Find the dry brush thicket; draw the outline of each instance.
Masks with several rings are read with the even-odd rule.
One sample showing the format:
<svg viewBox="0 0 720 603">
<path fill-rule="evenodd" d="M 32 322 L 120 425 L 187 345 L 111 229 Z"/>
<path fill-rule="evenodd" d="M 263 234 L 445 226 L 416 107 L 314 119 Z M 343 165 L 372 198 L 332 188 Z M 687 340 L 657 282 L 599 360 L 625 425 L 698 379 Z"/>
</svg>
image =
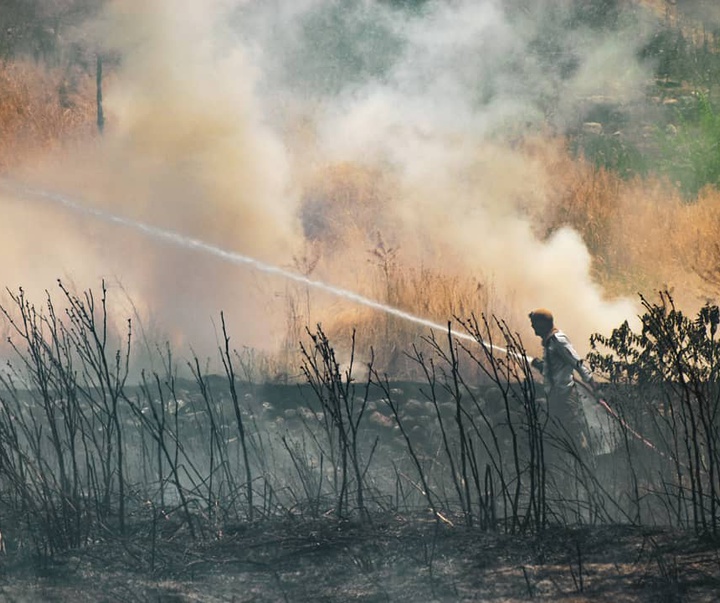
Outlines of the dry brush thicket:
<svg viewBox="0 0 720 603">
<path fill-rule="evenodd" d="M 578 230 L 591 255 L 595 279 L 612 295 L 629 295 L 671 287 L 682 303 L 696 308 L 706 297 L 714 298 L 720 274 L 720 253 L 716 239 L 720 221 L 720 193 L 710 186 L 702 190 L 695 201 L 689 202 L 665 180 L 652 175 L 638 176 L 629 180 L 586 159 L 572 156 L 565 139 L 527 141 L 516 150 L 531 161 L 543 163 L 551 187 L 549 204 L 523 209 L 539 237 L 546 237 L 566 225 Z M 346 163 L 324 167 L 302 182 L 305 189 L 301 218 L 308 247 L 298 252 L 294 267 L 304 275 L 342 274 L 342 267 L 335 264 L 353 257 L 365 264 L 354 269 L 366 292 L 378 300 L 440 322 L 453 315 L 463 315 L 476 308 L 514 320 L 513 307 L 494 288 L 492 273 L 467 275 L 467 271 L 449 272 L 447 266 L 418 265 L 413 251 L 394 238 L 386 223 L 377 224 L 377 216 L 385 214 L 398 192 L 390 174 Z M 0 170 L 5 173 L 74 140 L 96 136 L 95 86 L 93 69 L 47 67 L 26 61 L 8 59 L 0 63 L 0 81 L 4 93 L 0 97 Z M 287 345 L 296 348 L 297 333 L 317 319 L 304 291 L 295 292 L 288 301 L 288 312 L 297 318 Z M 365 323 L 366 328 L 357 329 L 367 344 L 378 342 L 378 333 L 371 332 L 379 322 L 372 313 L 356 314 L 338 319 L 337 334 L 346 337 L 351 329 Z M 413 333 L 402 336 L 408 325 L 392 324 L 404 345 L 412 340 Z M 320 228 L 312 216 L 321 216 Z"/>
<path fill-rule="evenodd" d="M 16 168 L 39 154 L 45 153 L 75 139 L 94 134 L 95 95 L 94 84 L 87 75 L 70 68 L 66 69 L 48 67 L 25 60 L 8 61 L 0 59 L 0 141 L 0 172 L 5 173 L 12 168 Z"/>
</svg>

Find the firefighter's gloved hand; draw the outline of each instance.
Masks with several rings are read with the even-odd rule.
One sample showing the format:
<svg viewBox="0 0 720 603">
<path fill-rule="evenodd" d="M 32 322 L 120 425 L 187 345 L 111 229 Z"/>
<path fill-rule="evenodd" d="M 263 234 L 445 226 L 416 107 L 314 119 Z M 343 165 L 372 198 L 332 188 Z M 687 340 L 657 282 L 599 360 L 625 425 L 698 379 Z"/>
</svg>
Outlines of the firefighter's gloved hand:
<svg viewBox="0 0 720 603">
<path fill-rule="evenodd" d="M 538 358 L 533 358 L 530 363 L 531 367 L 539 371 L 542 371 L 543 365 L 543 361 Z"/>
</svg>

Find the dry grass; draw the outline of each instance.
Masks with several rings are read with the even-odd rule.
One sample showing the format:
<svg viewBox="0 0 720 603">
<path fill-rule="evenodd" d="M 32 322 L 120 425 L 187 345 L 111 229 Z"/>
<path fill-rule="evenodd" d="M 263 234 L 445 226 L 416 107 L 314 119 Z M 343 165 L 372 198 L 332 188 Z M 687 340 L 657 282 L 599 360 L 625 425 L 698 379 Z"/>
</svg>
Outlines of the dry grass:
<svg viewBox="0 0 720 603">
<path fill-rule="evenodd" d="M 324 166 L 306 180 L 302 218 L 307 240 L 306 248 L 294 258 L 294 270 L 311 278 L 331 283 L 347 290 L 361 292 L 366 297 L 421 318 L 443 325 L 455 316 L 466 317 L 474 312 L 499 313 L 505 309 L 495 292 L 492 280 L 484 275 L 464 273 L 461 268 L 451 271 L 438 265 L 425 264 L 414 255 L 413 233 L 402 232 L 402 224 L 393 222 L 393 206 L 400 187 L 391 172 L 346 162 Z M 402 352 L 411 348 L 420 335 L 427 335 L 428 327 L 388 314 L 379 316 L 377 311 L 336 298 L 325 301 L 312 296 L 305 287 L 289 287 L 287 295 L 288 320 L 285 353 L 290 360 L 304 336 L 305 325 L 314 326 L 319 320 L 333 341 L 350 342 L 354 330 L 358 349 L 367 350 L 374 346 L 378 363 L 394 374 L 411 375 L 414 368 Z"/>
<path fill-rule="evenodd" d="M 716 241 L 720 225 L 720 192 L 705 189 L 697 203 L 685 203 L 669 184 L 649 178 L 624 181 L 611 172 L 571 156 L 561 138 L 529 141 L 517 149 L 534 165 L 541 165 L 547 174 L 547 201 L 538 206 L 519 207 L 536 226 L 539 237 L 547 236 L 562 226 L 571 226 L 581 234 L 593 258 L 594 277 L 611 294 L 633 295 L 663 288 L 682 290 L 679 303 L 696 302 L 714 294 L 720 281 L 720 246 Z M 406 238 L 413 233 L 398 233 L 392 218 L 392 205 L 401 188 L 393 172 L 349 163 L 323 166 L 300 183 L 305 199 L 303 219 L 307 248 L 296 256 L 293 269 L 312 278 L 329 281 L 424 318 L 445 323 L 449 318 L 480 311 L 513 320 L 513 301 L 506 292 L 497 293 L 491 275 L 472 273 L 448 260 L 434 263 L 421 261 Z M 28 62 L 0 63 L 0 172 L 5 172 L 36 155 L 60 147 L 77 138 L 95 135 L 95 93 L 93 76 L 77 71 L 47 68 Z M 366 342 L 393 341 L 387 354 L 392 355 L 427 329 L 390 317 L 377 321 L 377 314 L 337 302 L 311 299 L 306 289 L 289 286 L 287 350 L 295 350 L 306 325 L 314 325 L 321 317 L 330 336 L 344 339 L 353 326 L 359 331 L 361 349 Z M 327 310 L 333 304 L 329 320 Z"/>
<path fill-rule="evenodd" d="M 627 182 L 605 169 L 595 167 L 585 160 L 574 160 L 567 155 L 550 166 L 561 186 L 555 201 L 537 221 L 544 226 L 542 234 L 546 235 L 567 224 L 580 232 L 592 256 L 595 276 L 610 292 L 624 294 L 652 291 L 665 287 L 684 290 L 683 298 L 689 303 L 700 301 L 717 287 L 720 274 L 720 250 L 717 243 L 717 233 L 720 229 L 720 192 L 706 188 L 696 202 L 685 202 L 675 189 L 666 182 L 653 178 L 638 178 Z"/>
<path fill-rule="evenodd" d="M 376 219 L 386 205 L 392 188 L 387 175 L 379 170 L 346 162 L 331 165 L 311 175 L 304 184 L 304 193 L 305 201 L 302 218 L 306 236 L 310 240 L 321 244 L 323 254 L 331 254 L 346 245 L 348 240 L 367 240 L 377 228 Z"/>
<path fill-rule="evenodd" d="M 398 265 L 391 276 L 390 290 L 392 294 L 390 302 L 385 302 L 393 307 L 443 326 L 454 317 L 465 318 L 480 312 L 504 316 L 502 302 L 495 291 L 491 280 L 482 281 L 465 276 L 446 274 L 429 269 Z M 356 331 L 355 337 L 358 350 L 369 350 L 372 346 L 376 354 L 376 362 L 388 373 L 405 378 L 420 378 L 419 366 L 405 355 L 415 345 L 420 345 L 419 338 L 428 335 L 428 327 L 388 314 L 379 317 L 377 312 L 363 308 L 349 307 L 332 315 L 322 323 L 334 342 L 350 342 L 352 331 Z M 378 272 L 374 286 L 378 293 L 377 299 L 383 300 L 384 275 Z M 461 327 L 453 321 L 452 328 L 461 332 Z M 441 339 L 446 336 L 439 331 L 434 334 Z"/>
<path fill-rule="evenodd" d="M 606 169 L 596 167 L 586 160 L 573 158 L 565 149 L 562 141 L 546 141 L 539 145 L 531 142 L 522 150 L 534 162 L 540 155 L 545 163 L 552 189 L 548 194 L 550 200 L 544 206 L 525 208 L 540 237 L 546 237 L 562 226 L 570 226 L 580 233 L 592 256 L 595 279 L 611 294 L 633 295 L 668 288 L 683 291 L 683 302 L 693 303 L 702 302 L 720 281 L 720 249 L 715 238 L 720 226 L 720 193 L 707 188 L 696 203 L 688 203 L 666 182 L 651 178 L 626 181 Z M 318 198 L 328 200 L 323 219 L 329 237 L 322 239 L 319 266 L 328 266 L 328 274 L 341 273 L 327 256 L 333 254 L 346 262 L 348 247 L 355 258 L 365 255 L 368 264 L 353 272 L 351 284 L 362 283 L 362 290 L 371 292 L 376 299 L 418 315 L 442 322 L 453 315 L 463 316 L 479 308 L 486 313 L 505 316 L 512 304 L 504 305 L 495 291 L 492 280 L 473 274 L 451 273 L 433 266 L 419 266 L 406 253 L 401 242 L 384 240 L 376 231 L 375 217 L 383 212 L 393 191 L 386 175 L 344 164 L 325 174 Z M 344 334 L 342 324 L 365 324 L 360 312 L 338 313 L 330 331 L 334 334 Z M 368 338 L 377 341 L 377 325 L 367 325 Z M 397 326 L 398 331 L 415 329 L 411 325 Z M 367 323 L 373 323 L 368 312 Z"/>
<path fill-rule="evenodd" d="M 679 302 L 691 311 L 715 292 L 720 279 L 720 246 L 716 240 L 720 225 L 720 193 L 707 188 L 696 202 L 686 202 L 669 183 L 650 177 L 628 181 L 584 159 L 572 157 L 563 140 L 529 140 L 520 150 L 533 165 L 540 161 L 547 173 L 546 202 L 518 208 L 534 226 L 539 237 L 547 237 L 565 225 L 579 231 L 592 257 L 594 278 L 611 295 L 635 296 L 639 292 L 650 295 L 660 289 L 671 289 Z M 378 301 L 441 324 L 455 316 L 463 317 L 480 312 L 503 317 L 512 323 L 516 317 L 511 292 L 497 290 L 493 277 L 442 261 L 424 263 L 413 255 L 413 243 L 387 219 L 399 189 L 391 174 L 344 162 L 319 171 L 306 188 L 306 233 L 310 240 L 307 251 L 296 259 L 296 271 L 359 292 Z M 306 325 L 314 325 L 320 318 L 329 336 L 336 341 L 348 341 L 354 328 L 360 350 L 375 346 L 379 362 L 392 370 L 410 370 L 400 350 L 407 350 L 427 328 L 389 315 L 379 320 L 376 312 L 334 299 L 330 309 L 298 289 L 291 301 L 288 348 L 295 347 Z"/>
<path fill-rule="evenodd" d="M 21 164 L 37 152 L 45 152 L 76 136 L 92 134 L 94 128 L 95 112 L 94 82 L 90 76 L 71 69 L 52 69 L 39 66 L 28 61 L 0 62 L 0 140 L 0 172 Z"/>
</svg>

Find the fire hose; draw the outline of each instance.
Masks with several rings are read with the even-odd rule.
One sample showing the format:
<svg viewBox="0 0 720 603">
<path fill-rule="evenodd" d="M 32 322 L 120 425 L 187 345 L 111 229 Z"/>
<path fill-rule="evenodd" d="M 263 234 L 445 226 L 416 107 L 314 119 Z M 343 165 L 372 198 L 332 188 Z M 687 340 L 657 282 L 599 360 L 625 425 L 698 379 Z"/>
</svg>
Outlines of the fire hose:
<svg viewBox="0 0 720 603">
<path fill-rule="evenodd" d="M 647 447 L 651 449 L 661 456 L 667 458 L 667 455 L 658 449 L 651 441 L 634 429 L 611 407 L 605 399 L 597 395 L 595 391 L 582 381 L 575 379 L 575 383 L 582 388 L 595 400 L 599 403 L 599 405 L 631 435 Z"/>
<path fill-rule="evenodd" d="M 648 448 L 665 458 L 668 456 L 660 450 L 648 439 L 636 430 L 615 410 L 610 405 L 605 399 L 599 396 L 595 390 L 582 381 L 574 379 L 575 384 L 583 389 L 594 400 L 629 434 Z M 526 362 L 531 367 L 534 357 L 492 344 L 486 342 L 481 339 L 476 341 L 486 348 L 498 351 L 517 361 Z M 453 335 L 458 335 L 457 332 L 452 331 Z M 463 334 L 465 339 L 468 335 Z"/>
<path fill-rule="evenodd" d="M 254 258 L 220 248 L 200 240 L 184 236 L 179 233 L 120 216 L 92 207 L 87 207 L 67 196 L 47 191 L 33 189 L 0 178 L 0 190 L 7 189 L 19 195 L 51 202 L 76 212 L 113 224 L 133 229 L 159 240 L 193 250 L 207 253 L 236 264 L 247 264 L 258 270 L 293 280 L 345 298 L 356 303 L 391 314 L 434 330 L 448 331 L 448 326 L 415 316 L 398 308 L 381 303 L 351 291 L 330 285 L 258 260 Z M 629 433 L 648 447 L 665 456 L 655 445 L 635 430 L 603 399 L 583 383 L 576 380 L 578 384 L 587 389 L 592 397 Z M 489 350 L 495 350 L 517 361 L 531 363 L 532 357 L 500 346 L 488 343 L 468 333 L 463 333 L 450 329 L 450 333 L 457 338 L 475 341 Z"/>
</svg>

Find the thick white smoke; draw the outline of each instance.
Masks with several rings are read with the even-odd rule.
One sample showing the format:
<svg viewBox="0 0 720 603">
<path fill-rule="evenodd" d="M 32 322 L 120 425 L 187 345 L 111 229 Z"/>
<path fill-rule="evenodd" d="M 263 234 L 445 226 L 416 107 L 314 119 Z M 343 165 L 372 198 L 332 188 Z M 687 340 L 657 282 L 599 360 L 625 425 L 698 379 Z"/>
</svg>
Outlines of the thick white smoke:
<svg viewBox="0 0 720 603">
<path fill-rule="evenodd" d="M 318 155 L 328 162 L 344 161 L 393 171 L 401 187 L 377 221 L 378 229 L 390 233 L 403 252 L 424 265 L 441 262 L 437 269 L 493 275 L 500 296 L 511 297 L 520 314 L 539 305 L 551 306 L 565 327 L 582 339 L 597 330 L 608 329 L 634 314 L 633 304 L 626 300 L 608 301 L 590 276 L 590 257 L 579 236 L 564 230 L 546 241 L 538 239 L 523 209 L 551 205 L 555 189 L 542 163 L 514 150 L 513 142 L 523 135 L 564 129 L 577 123 L 588 98 L 601 94 L 624 103 L 640 99 L 649 71 L 634 58 L 637 44 L 643 39 L 629 31 L 594 32 L 587 28 L 563 31 L 552 21 L 562 15 L 563 4 L 549 2 L 510 15 L 501 2 L 430 2 L 417 14 L 393 12 L 374 3 L 308 3 L 290 16 L 264 13 L 266 18 L 289 36 L 275 44 L 267 71 L 285 100 L 294 94 L 315 100 L 312 118 L 316 126 Z M 345 42 L 346 69 L 335 69 L 337 56 L 323 57 L 326 80 L 309 66 L 306 82 L 287 77 L 278 56 L 297 63 L 316 54 L 318 46 L 336 47 Z M 551 34 L 558 49 L 555 63 L 535 47 Z M 571 76 L 565 75 L 563 61 L 573 62 Z"/>
<path fill-rule="evenodd" d="M 518 329 L 528 335 L 525 315 L 536 306 L 549 306 L 580 345 L 592 332 L 607 330 L 636 312 L 628 300 L 608 300 L 590 276 L 590 256 L 576 233 L 564 230 L 542 241 L 528 216 L 552 203 L 557 190 L 540 159 L 517 150 L 521 138 L 559 132 L 578 123 L 588 97 L 601 94 L 628 101 L 638 97 L 649 71 L 635 59 L 641 29 L 592 31 L 585 26 L 561 29 L 564 2 L 504 3 L 488 0 L 429 1 L 414 10 L 394 8 L 392 2 L 327 0 L 278 1 L 120 0 L 111 3 L 99 23 L 88 25 L 100 45 L 118 61 L 107 76 L 105 94 L 108 126 L 103 139 L 27 167 L 22 176 L 99 207 L 290 268 L 302 252 L 308 230 L 308 184 L 333 165 L 348 165 L 380 174 L 390 182 L 373 208 L 357 208 L 367 233 L 379 231 L 399 249 L 404 263 L 453 274 L 491 276 L 497 295 L 507 299 Z M 122 283 L 146 320 L 156 320 L 158 331 L 195 344 L 222 309 L 238 333 L 236 345 L 262 345 L 275 340 L 284 326 L 283 283 L 81 218 L 17 206 L 3 226 L 4 249 L 20 259 L 2 274 L 4 283 L 69 274 L 79 286 L 94 286 L 100 275 Z M 317 276 L 349 289 L 362 284 L 357 275 L 366 270 L 368 240 L 349 240 L 330 257 L 320 258 Z M 45 257 L 41 267 L 29 256 L 35 242 L 19 223 L 42 224 L 44 219 L 53 222 L 39 236 Z M 318 208 L 320 222 L 338 200 L 325 198 Z"/>
</svg>

